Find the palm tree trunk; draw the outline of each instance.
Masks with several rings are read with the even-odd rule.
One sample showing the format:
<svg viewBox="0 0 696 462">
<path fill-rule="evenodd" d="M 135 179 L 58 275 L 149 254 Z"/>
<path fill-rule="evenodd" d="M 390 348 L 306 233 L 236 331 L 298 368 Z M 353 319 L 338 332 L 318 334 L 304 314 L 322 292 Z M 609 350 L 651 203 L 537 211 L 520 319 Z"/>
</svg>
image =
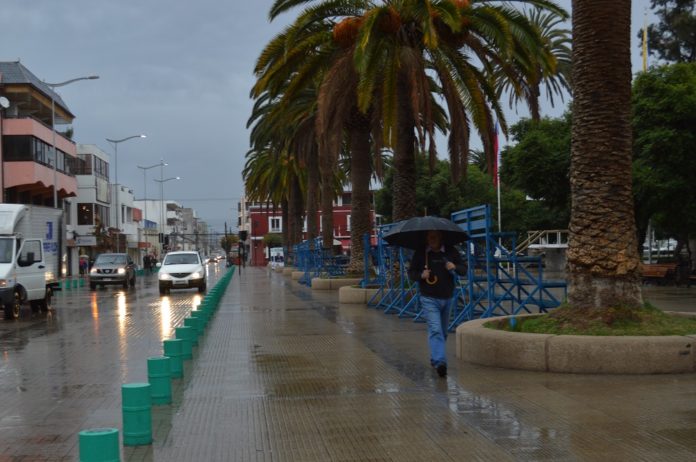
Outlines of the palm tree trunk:
<svg viewBox="0 0 696 462">
<path fill-rule="evenodd" d="M 410 103 L 408 84 L 405 76 L 400 76 L 398 86 L 399 98 L 397 139 L 394 154 L 393 203 L 392 213 L 394 222 L 410 218 L 416 215 L 416 192 L 415 187 L 416 181 L 415 148 L 416 140 L 414 131 L 415 119 Z"/>
<path fill-rule="evenodd" d="M 294 243 L 298 244 L 298 243 L 302 242 L 302 232 L 304 219 L 305 205 L 303 199 L 299 176 L 298 178 L 296 175 L 292 184 L 293 192 L 292 196 L 295 203 L 294 204 L 293 209 L 295 214 L 292 220 L 294 224 L 293 235 Z"/>
<path fill-rule="evenodd" d="M 631 153 L 632 135 L 630 122 L 631 106 L 630 20 L 631 0 L 600 2 L 588 0 L 573 0 L 573 76 L 574 88 L 571 169 L 570 175 L 572 198 L 568 259 L 569 303 L 577 308 L 637 307 L 642 301 L 639 279 L 639 259 L 637 251 L 631 176 Z"/>
<path fill-rule="evenodd" d="M 318 162 L 316 148 L 310 153 L 307 160 L 307 188 L 306 197 L 307 229 L 307 239 L 311 242 L 318 234 L 318 225 L 317 214 L 319 194 L 319 183 L 320 179 Z"/>
<path fill-rule="evenodd" d="M 334 168 L 333 162 L 331 162 L 325 154 L 320 157 L 320 169 L 322 178 L 321 189 L 321 220 L 323 248 L 326 250 L 332 249 L 333 239 L 333 212 L 334 190 L 333 186 Z"/>
<path fill-rule="evenodd" d="M 351 156 L 351 184 L 352 188 L 351 207 L 351 254 L 348 273 L 362 273 L 364 266 L 364 248 L 363 237 L 365 233 L 369 233 L 371 228 L 370 217 L 370 207 L 369 190 L 371 175 L 371 163 L 370 128 L 366 119 L 355 124 L 351 124 L 348 128 L 349 145 Z"/>
<path fill-rule="evenodd" d="M 286 197 L 281 202 L 281 213 L 282 225 L 281 230 L 282 234 L 283 244 L 286 249 L 287 254 L 286 257 L 289 261 L 289 265 L 293 263 L 293 251 L 290 238 L 289 227 L 289 203 Z"/>
</svg>

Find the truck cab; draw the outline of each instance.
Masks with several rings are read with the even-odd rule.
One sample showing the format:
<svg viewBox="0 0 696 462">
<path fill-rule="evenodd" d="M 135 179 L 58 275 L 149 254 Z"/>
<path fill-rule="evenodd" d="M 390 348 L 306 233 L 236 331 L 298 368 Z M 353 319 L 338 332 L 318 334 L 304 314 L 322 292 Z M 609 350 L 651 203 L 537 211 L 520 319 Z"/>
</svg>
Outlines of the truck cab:
<svg viewBox="0 0 696 462">
<path fill-rule="evenodd" d="M 58 254 L 60 247 L 57 237 L 62 211 L 55 209 L 14 204 L 0 204 L 0 303 L 3 308 L 5 319 L 18 319 L 22 303 L 29 302 L 34 311 L 51 310 L 52 293 L 58 273 Z"/>
</svg>

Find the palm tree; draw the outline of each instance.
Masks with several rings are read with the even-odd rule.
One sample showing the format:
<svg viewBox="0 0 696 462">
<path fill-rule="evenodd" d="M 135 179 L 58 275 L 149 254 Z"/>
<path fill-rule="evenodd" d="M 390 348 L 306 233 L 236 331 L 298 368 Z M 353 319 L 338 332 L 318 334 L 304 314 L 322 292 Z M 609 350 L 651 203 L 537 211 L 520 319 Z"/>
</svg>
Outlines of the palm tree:
<svg viewBox="0 0 696 462">
<path fill-rule="evenodd" d="M 435 115 L 430 93 L 438 90 L 444 97 L 450 118 L 451 127 L 448 145 L 454 181 L 464 174 L 467 163 L 470 129 L 472 124 L 482 137 L 487 152 L 492 152 L 493 116 L 506 128 L 492 76 L 494 63 L 509 61 L 514 51 L 521 60 L 522 52 L 535 53 L 542 48 L 538 34 L 524 15 L 504 2 L 494 6 L 491 2 L 477 2 L 470 5 L 468 0 L 422 0 L 373 2 L 364 0 L 325 1 L 301 0 L 276 0 L 271 10 L 272 17 L 300 4 L 313 3 L 296 21 L 294 30 L 306 30 L 320 23 L 334 20 L 337 26 L 342 25 L 348 46 L 355 42 L 353 60 L 359 80 L 357 88 L 358 108 L 366 116 L 371 110 L 382 127 L 380 137 L 373 137 L 374 151 L 379 152 L 383 145 L 394 149 L 394 220 L 413 216 L 416 146 L 424 151 L 427 143 L 430 156 L 434 160 L 436 153 L 434 142 Z M 529 0 L 524 2 L 565 15 L 553 2 L 545 0 Z M 508 71 L 509 78 L 517 78 L 520 74 Z M 294 59 L 297 53 L 290 53 L 289 59 Z M 515 43 L 526 45 L 515 47 Z"/>
<path fill-rule="evenodd" d="M 529 21 L 531 26 L 539 35 L 540 48 L 534 52 L 524 49 L 531 44 L 519 40 L 513 34 L 513 54 L 511 62 L 502 62 L 498 64 L 496 71 L 496 78 L 498 82 L 498 95 L 502 96 L 503 92 L 509 92 L 510 106 L 521 100 L 525 101 L 530 111 L 531 119 L 538 122 L 541 117 L 539 103 L 542 85 L 546 87 L 546 97 L 554 106 L 554 96 L 559 94 L 562 100 L 565 92 L 571 93 L 570 79 L 571 75 L 571 40 L 570 31 L 562 27 L 567 15 L 534 7 L 529 14 Z"/>
<path fill-rule="evenodd" d="M 572 198 L 568 261 L 569 303 L 578 308 L 638 307 L 642 301 L 639 279 L 639 259 L 637 251 L 631 176 L 631 71 L 630 44 L 631 0 L 600 2 L 588 0 L 573 0 L 573 116 L 570 178 Z"/>
</svg>

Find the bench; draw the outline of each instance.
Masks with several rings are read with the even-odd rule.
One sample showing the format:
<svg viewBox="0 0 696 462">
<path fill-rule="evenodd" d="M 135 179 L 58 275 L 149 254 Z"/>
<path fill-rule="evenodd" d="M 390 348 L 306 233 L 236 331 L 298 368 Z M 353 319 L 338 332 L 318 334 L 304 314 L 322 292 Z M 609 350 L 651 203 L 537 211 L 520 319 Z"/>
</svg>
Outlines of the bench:
<svg viewBox="0 0 696 462">
<path fill-rule="evenodd" d="M 660 285 L 668 283 L 673 283 L 675 280 L 678 268 L 678 263 L 665 263 L 663 264 L 642 264 L 641 269 L 643 283 L 655 282 Z"/>
</svg>

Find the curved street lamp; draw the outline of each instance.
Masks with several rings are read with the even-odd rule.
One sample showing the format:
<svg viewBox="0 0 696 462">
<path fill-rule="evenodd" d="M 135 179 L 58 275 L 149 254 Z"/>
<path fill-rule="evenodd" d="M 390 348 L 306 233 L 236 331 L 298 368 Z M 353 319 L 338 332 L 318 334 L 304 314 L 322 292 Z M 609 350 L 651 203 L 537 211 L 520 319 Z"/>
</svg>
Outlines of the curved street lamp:
<svg viewBox="0 0 696 462">
<path fill-rule="evenodd" d="M 54 188 L 53 195 L 53 203 L 54 208 L 58 208 L 57 183 L 57 155 L 56 142 L 55 119 L 55 100 L 52 93 L 51 96 L 51 117 L 52 139 L 53 163 L 53 184 Z M 94 80 L 100 77 L 96 75 L 91 75 L 93 76 L 79 77 L 57 83 L 48 83 L 44 82 L 45 85 L 53 89 L 68 85 L 75 82 L 83 80 Z"/>
<path fill-rule="evenodd" d="M 119 189 L 118 176 L 118 158 L 117 154 L 118 148 L 118 144 L 132 139 L 139 138 L 146 138 L 146 134 L 141 134 L 139 135 L 135 135 L 116 140 L 107 138 L 105 140 L 113 144 L 114 148 L 115 172 L 115 186 Z M 116 211 L 116 223 L 118 231 L 116 235 L 116 251 L 118 252 L 120 249 L 120 232 L 121 234 L 120 219 L 119 191 L 117 189 L 115 196 L 116 206 L 115 204 Z"/>
</svg>

